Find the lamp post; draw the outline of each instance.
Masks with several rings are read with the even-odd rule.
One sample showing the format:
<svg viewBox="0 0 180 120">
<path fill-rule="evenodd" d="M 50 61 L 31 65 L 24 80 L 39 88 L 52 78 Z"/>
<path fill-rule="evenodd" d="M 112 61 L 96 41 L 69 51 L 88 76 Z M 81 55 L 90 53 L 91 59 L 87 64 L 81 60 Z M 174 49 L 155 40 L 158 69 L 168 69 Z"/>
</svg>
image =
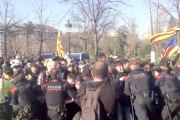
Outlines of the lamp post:
<svg viewBox="0 0 180 120">
<path fill-rule="evenodd" d="M 66 30 L 67 35 L 68 33 L 69 45 L 69 58 L 70 56 L 70 36 L 71 32 L 72 24 L 70 24 L 69 19 L 67 24 L 65 24 Z"/>
</svg>

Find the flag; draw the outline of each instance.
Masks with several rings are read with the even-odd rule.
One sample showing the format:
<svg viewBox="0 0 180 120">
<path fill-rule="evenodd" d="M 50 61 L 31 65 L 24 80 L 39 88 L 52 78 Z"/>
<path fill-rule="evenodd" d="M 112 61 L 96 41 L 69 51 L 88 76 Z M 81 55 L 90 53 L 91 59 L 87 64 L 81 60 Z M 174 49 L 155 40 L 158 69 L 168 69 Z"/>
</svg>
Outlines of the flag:
<svg viewBox="0 0 180 120">
<path fill-rule="evenodd" d="M 176 34 L 180 29 L 180 27 L 176 26 L 176 27 L 170 29 L 165 31 L 166 32 L 159 33 L 155 35 L 150 38 L 150 42 L 154 44 L 163 40 L 165 40 L 165 39 L 170 37 Z"/>
<path fill-rule="evenodd" d="M 169 57 L 175 52 L 179 49 L 177 42 L 175 38 L 173 38 L 169 43 L 165 45 L 164 49 L 162 50 L 161 55 L 163 57 Z"/>
<path fill-rule="evenodd" d="M 64 51 L 62 47 L 61 42 L 60 29 L 58 32 L 57 45 L 57 52 L 59 57 L 62 58 L 64 57 Z"/>
</svg>

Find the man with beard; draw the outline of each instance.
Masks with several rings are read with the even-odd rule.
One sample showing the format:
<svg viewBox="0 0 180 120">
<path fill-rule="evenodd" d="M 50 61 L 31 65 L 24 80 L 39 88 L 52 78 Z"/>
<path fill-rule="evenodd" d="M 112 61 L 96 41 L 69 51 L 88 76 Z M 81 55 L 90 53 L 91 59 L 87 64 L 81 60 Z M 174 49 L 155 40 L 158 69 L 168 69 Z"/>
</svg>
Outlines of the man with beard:
<svg viewBox="0 0 180 120">
<path fill-rule="evenodd" d="M 30 75 L 29 73 L 28 76 L 27 75 L 29 82 L 30 80 L 33 85 L 37 85 L 37 81 L 39 73 L 38 70 L 38 65 L 36 64 L 32 64 L 31 67 Z"/>
<path fill-rule="evenodd" d="M 61 59 L 60 62 L 60 76 L 62 80 L 67 80 L 67 75 L 68 77 L 69 71 L 67 69 L 67 60 L 65 59 Z"/>
</svg>

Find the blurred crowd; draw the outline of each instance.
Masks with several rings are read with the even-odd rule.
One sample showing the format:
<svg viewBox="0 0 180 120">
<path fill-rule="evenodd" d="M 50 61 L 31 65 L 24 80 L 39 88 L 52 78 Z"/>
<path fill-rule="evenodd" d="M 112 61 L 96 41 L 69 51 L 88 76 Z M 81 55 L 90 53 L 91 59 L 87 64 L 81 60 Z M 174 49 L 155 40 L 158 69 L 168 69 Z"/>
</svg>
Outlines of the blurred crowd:
<svg viewBox="0 0 180 120">
<path fill-rule="evenodd" d="M 109 57 L 107 58 L 104 53 L 99 53 L 98 58 L 98 62 L 91 62 L 87 59 L 83 61 L 76 61 L 72 58 L 67 57 L 63 58 L 58 57 L 50 58 L 27 59 L 23 56 L 17 54 L 15 58 L 0 57 L 0 77 L 1 75 L 0 84 L 0 119 L 34 120 L 32 119 L 45 120 L 49 119 L 54 120 L 81 120 L 79 119 L 88 120 L 132 120 L 136 119 L 141 120 L 167 120 L 174 118 L 173 120 L 180 120 L 180 96 L 179 92 L 180 84 L 179 82 L 180 78 L 180 64 L 177 64 L 180 55 L 179 51 L 173 61 L 166 57 L 163 57 L 158 64 L 151 63 L 149 59 L 145 61 L 141 61 L 141 59 L 131 60 L 127 58 Z M 167 104 L 164 97 L 166 93 L 170 96 L 167 100 L 171 100 L 171 103 Z M 92 109 L 88 108 L 92 108 L 96 111 L 98 118 L 93 117 Z M 161 90 L 162 96 L 160 95 L 159 91 Z M 97 95 L 98 89 L 101 89 Z M 87 99 L 91 98 L 92 102 Z M 172 83 L 168 81 L 173 81 Z"/>
</svg>

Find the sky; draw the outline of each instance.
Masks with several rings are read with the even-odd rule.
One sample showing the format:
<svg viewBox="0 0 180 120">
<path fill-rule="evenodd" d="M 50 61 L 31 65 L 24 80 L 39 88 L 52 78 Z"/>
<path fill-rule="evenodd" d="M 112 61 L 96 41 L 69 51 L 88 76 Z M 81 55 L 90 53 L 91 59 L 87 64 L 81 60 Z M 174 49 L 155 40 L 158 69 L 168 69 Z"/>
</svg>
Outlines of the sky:
<svg viewBox="0 0 180 120">
<path fill-rule="evenodd" d="M 122 9 L 124 14 L 130 18 L 132 18 L 132 17 L 136 19 L 137 29 L 138 34 L 141 35 L 144 33 L 148 32 L 150 27 L 150 22 L 149 7 L 147 3 L 145 3 L 145 1 L 148 2 L 148 0 L 126 0 L 128 1 L 127 4 L 130 5 L 123 8 Z M 45 13 L 45 16 L 48 16 L 50 12 L 53 13 L 53 17 L 52 17 L 54 21 L 49 23 L 51 24 L 50 25 L 56 28 L 60 28 L 62 31 L 65 30 L 65 23 L 66 25 L 68 18 L 69 20 L 69 16 L 64 17 L 64 18 L 61 22 L 61 23 L 59 22 L 69 9 L 71 6 L 67 4 L 60 4 L 56 1 L 58 0 L 45 0 L 48 6 Z M 21 17 L 26 17 L 26 20 L 23 22 L 30 21 L 31 21 L 35 23 L 37 22 L 36 15 L 33 10 L 34 9 L 33 7 L 36 3 L 37 0 L 12 0 L 13 4 L 15 7 L 15 12 L 19 14 L 20 14 Z M 119 27 L 124 24 L 121 20 L 116 27 Z M 72 30 L 73 32 L 73 29 Z"/>
</svg>

